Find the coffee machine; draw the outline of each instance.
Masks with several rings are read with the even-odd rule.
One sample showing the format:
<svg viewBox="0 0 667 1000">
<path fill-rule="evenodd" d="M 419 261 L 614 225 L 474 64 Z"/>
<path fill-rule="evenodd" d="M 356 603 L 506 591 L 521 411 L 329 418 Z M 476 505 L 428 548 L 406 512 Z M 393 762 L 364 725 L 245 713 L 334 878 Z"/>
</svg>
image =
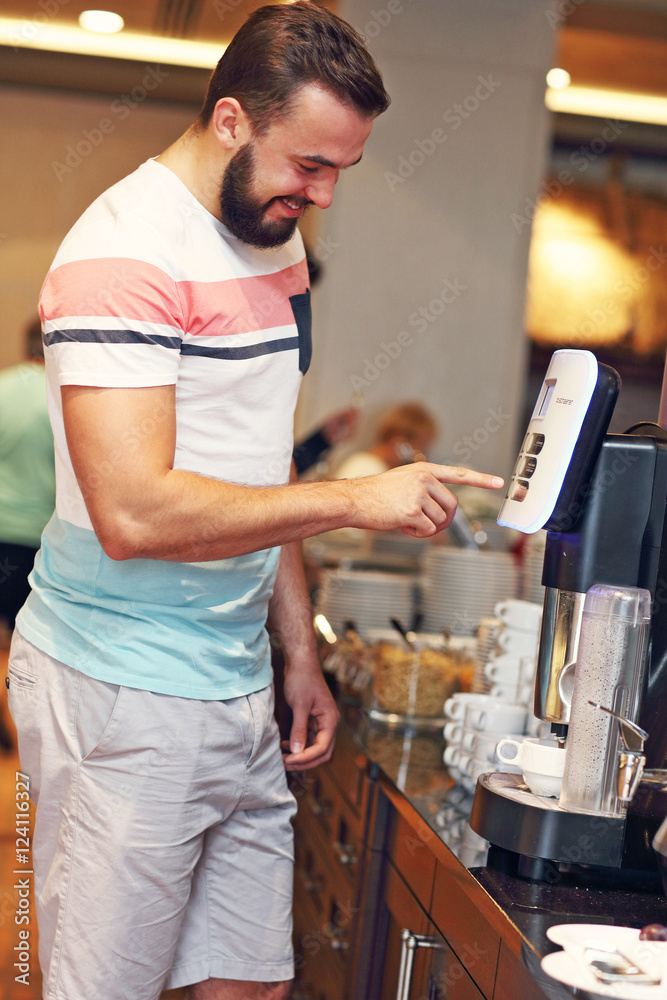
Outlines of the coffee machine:
<svg viewBox="0 0 667 1000">
<path fill-rule="evenodd" d="M 620 387 L 619 375 L 586 351 L 564 350 L 553 354 L 497 522 L 528 533 L 547 528 L 542 581 L 545 595 L 535 686 L 535 716 L 551 723 L 556 738 L 566 746 L 585 596 L 593 585 L 645 589 L 651 593 L 650 639 L 635 721 L 648 735 L 644 749 L 647 776 L 667 766 L 667 432 L 658 423 L 643 422 L 618 435 L 607 432 Z M 634 879 L 644 872 L 649 883 L 658 869 L 650 842 L 667 813 L 667 796 L 660 782 L 640 784 L 628 808 L 615 815 L 563 809 L 557 800 L 533 795 L 523 786 L 521 775 L 485 774 L 478 779 L 470 821 L 472 828 L 491 843 L 488 859 L 523 877 L 553 881 L 570 868 L 599 872 L 622 883 L 624 872 Z"/>
</svg>

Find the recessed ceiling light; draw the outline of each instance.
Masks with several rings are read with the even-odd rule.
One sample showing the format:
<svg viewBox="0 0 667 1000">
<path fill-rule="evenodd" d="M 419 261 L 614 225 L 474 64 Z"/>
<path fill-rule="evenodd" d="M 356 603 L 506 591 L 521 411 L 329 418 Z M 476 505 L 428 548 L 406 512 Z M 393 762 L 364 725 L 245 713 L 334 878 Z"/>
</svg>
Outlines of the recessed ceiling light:
<svg viewBox="0 0 667 1000">
<path fill-rule="evenodd" d="M 85 10 L 79 16 L 78 21 L 81 28 L 88 31 L 105 34 L 113 34 L 121 31 L 124 27 L 124 19 L 119 15 L 111 11 L 99 10 Z"/>
<path fill-rule="evenodd" d="M 667 101 L 663 95 L 616 91 L 572 85 L 563 89 L 548 88 L 545 94 L 545 104 L 551 111 L 654 124 L 667 125 Z"/>
<path fill-rule="evenodd" d="M 569 86 L 571 82 L 570 74 L 562 68 L 554 67 L 546 74 L 546 81 L 549 87 L 556 89 L 563 89 Z"/>
</svg>

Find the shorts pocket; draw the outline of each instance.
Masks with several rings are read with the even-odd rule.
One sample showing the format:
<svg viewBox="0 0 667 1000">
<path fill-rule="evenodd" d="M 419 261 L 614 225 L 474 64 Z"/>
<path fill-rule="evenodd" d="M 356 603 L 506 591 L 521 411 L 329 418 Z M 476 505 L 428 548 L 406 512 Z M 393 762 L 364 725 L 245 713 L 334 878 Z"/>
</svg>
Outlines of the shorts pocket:
<svg viewBox="0 0 667 1000">
<path fill-rule="evenodd" d="M 76 710 L 76 734 L 81 761 L 89 760 L 94 754 L 101 752 L 110 741 L 115 730 L 122 686 L 101 681 L 84 674 L 80 674 Z"/>
<path fill-rule="evenodd" d="M 10 691 L 14 687 L 30 689 L 34 689 L 37 681 L 37 677 L 23 668 L 10 664 L 8 667 L 8 682 L 7 686 Z"/>
<path fill-rule="evenodd" d="M 291 296 L 289 299 L 297 326 L 299 346 L 299 369 L 302 374 L 306 373 L 310 365 L 312 356 L 312 323 L 311 294 L 309 289 L 307 292 Z"/>
</svg>

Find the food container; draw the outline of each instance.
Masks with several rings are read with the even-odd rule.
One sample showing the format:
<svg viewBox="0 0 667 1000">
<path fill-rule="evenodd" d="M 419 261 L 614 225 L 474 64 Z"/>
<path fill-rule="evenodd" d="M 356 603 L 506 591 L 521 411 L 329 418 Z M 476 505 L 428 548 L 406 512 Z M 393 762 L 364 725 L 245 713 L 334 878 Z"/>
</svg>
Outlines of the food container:
<svg viewBox="0 0 667 1000">
<path fill-rule="evenodd" d="M 436 728 L 444 726 L 444 702 L 456 691 L 469 690 L 474 669 L 474 641 L 446 640 L 441 636 L 418 634 L 410 648 L 395 632 L 370 630 L 366 652 L 369 682 L 364 691 L 364 705 L 371 718 L 391 724 L 415 727 Z"/>
</svg>

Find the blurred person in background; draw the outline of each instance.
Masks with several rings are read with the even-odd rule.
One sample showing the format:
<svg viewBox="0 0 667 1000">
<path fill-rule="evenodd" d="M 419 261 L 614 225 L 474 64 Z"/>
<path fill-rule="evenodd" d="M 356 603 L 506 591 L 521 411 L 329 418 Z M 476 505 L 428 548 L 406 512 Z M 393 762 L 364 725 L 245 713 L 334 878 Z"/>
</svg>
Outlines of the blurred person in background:
<svg viewBox="0 0 667 1000">
<path fill-rule="evenodd" d="M 36 317 L 25 330 L 24 361 L 0 373 L 0 645 L 7 648 L 15 623 L 15 617 L 31 592 L 28 580 L 40 542 L 42 531 L 52 514 L 55 506 L 55 480 L 53 435 L 48 417 L 43 349 L 40 322 Z M 14 738 L 4 716 L 0 712 L 0 749 L 10 751 L 14 746 Z"/>
<path fill-rule="evenodd" d="M 25 359 L 19 364 L 0 372 L 0 618 L 8 631 L 13 631 L 16 615 L 29 595 L 28 575 L 32 569 L 43 529 L 54 511 L 55 497 L 54 442 L 48 415 L 41 326 L 38 318 L 27 326 L 25 334 Z"/>
<path fill-rule="evenodd" d="M 359 417 L 359 409 L 353 405 L 330 415 L 325 422 L 310 435 L 296 444 L 293 453 L 293 459 L 297 475 L 301 475 L 326 458 L 328 452 L 338 444 L 350 439 L 353 435 L 358 425 Z"/>
<path fill-rule="evenodd" d="M 380 474 L 394 468 L 414 462 L 424 460 L 438 433 L 437 422 L 424 406 L 416 402 L 405 402 L 392 408 L 383 414 L 379 420 L 375 432 L 373 445 L 366 450 L 353 453 L 345 459 L 335 471 L 335 479 L 351 479 Z"/>
</svg>

